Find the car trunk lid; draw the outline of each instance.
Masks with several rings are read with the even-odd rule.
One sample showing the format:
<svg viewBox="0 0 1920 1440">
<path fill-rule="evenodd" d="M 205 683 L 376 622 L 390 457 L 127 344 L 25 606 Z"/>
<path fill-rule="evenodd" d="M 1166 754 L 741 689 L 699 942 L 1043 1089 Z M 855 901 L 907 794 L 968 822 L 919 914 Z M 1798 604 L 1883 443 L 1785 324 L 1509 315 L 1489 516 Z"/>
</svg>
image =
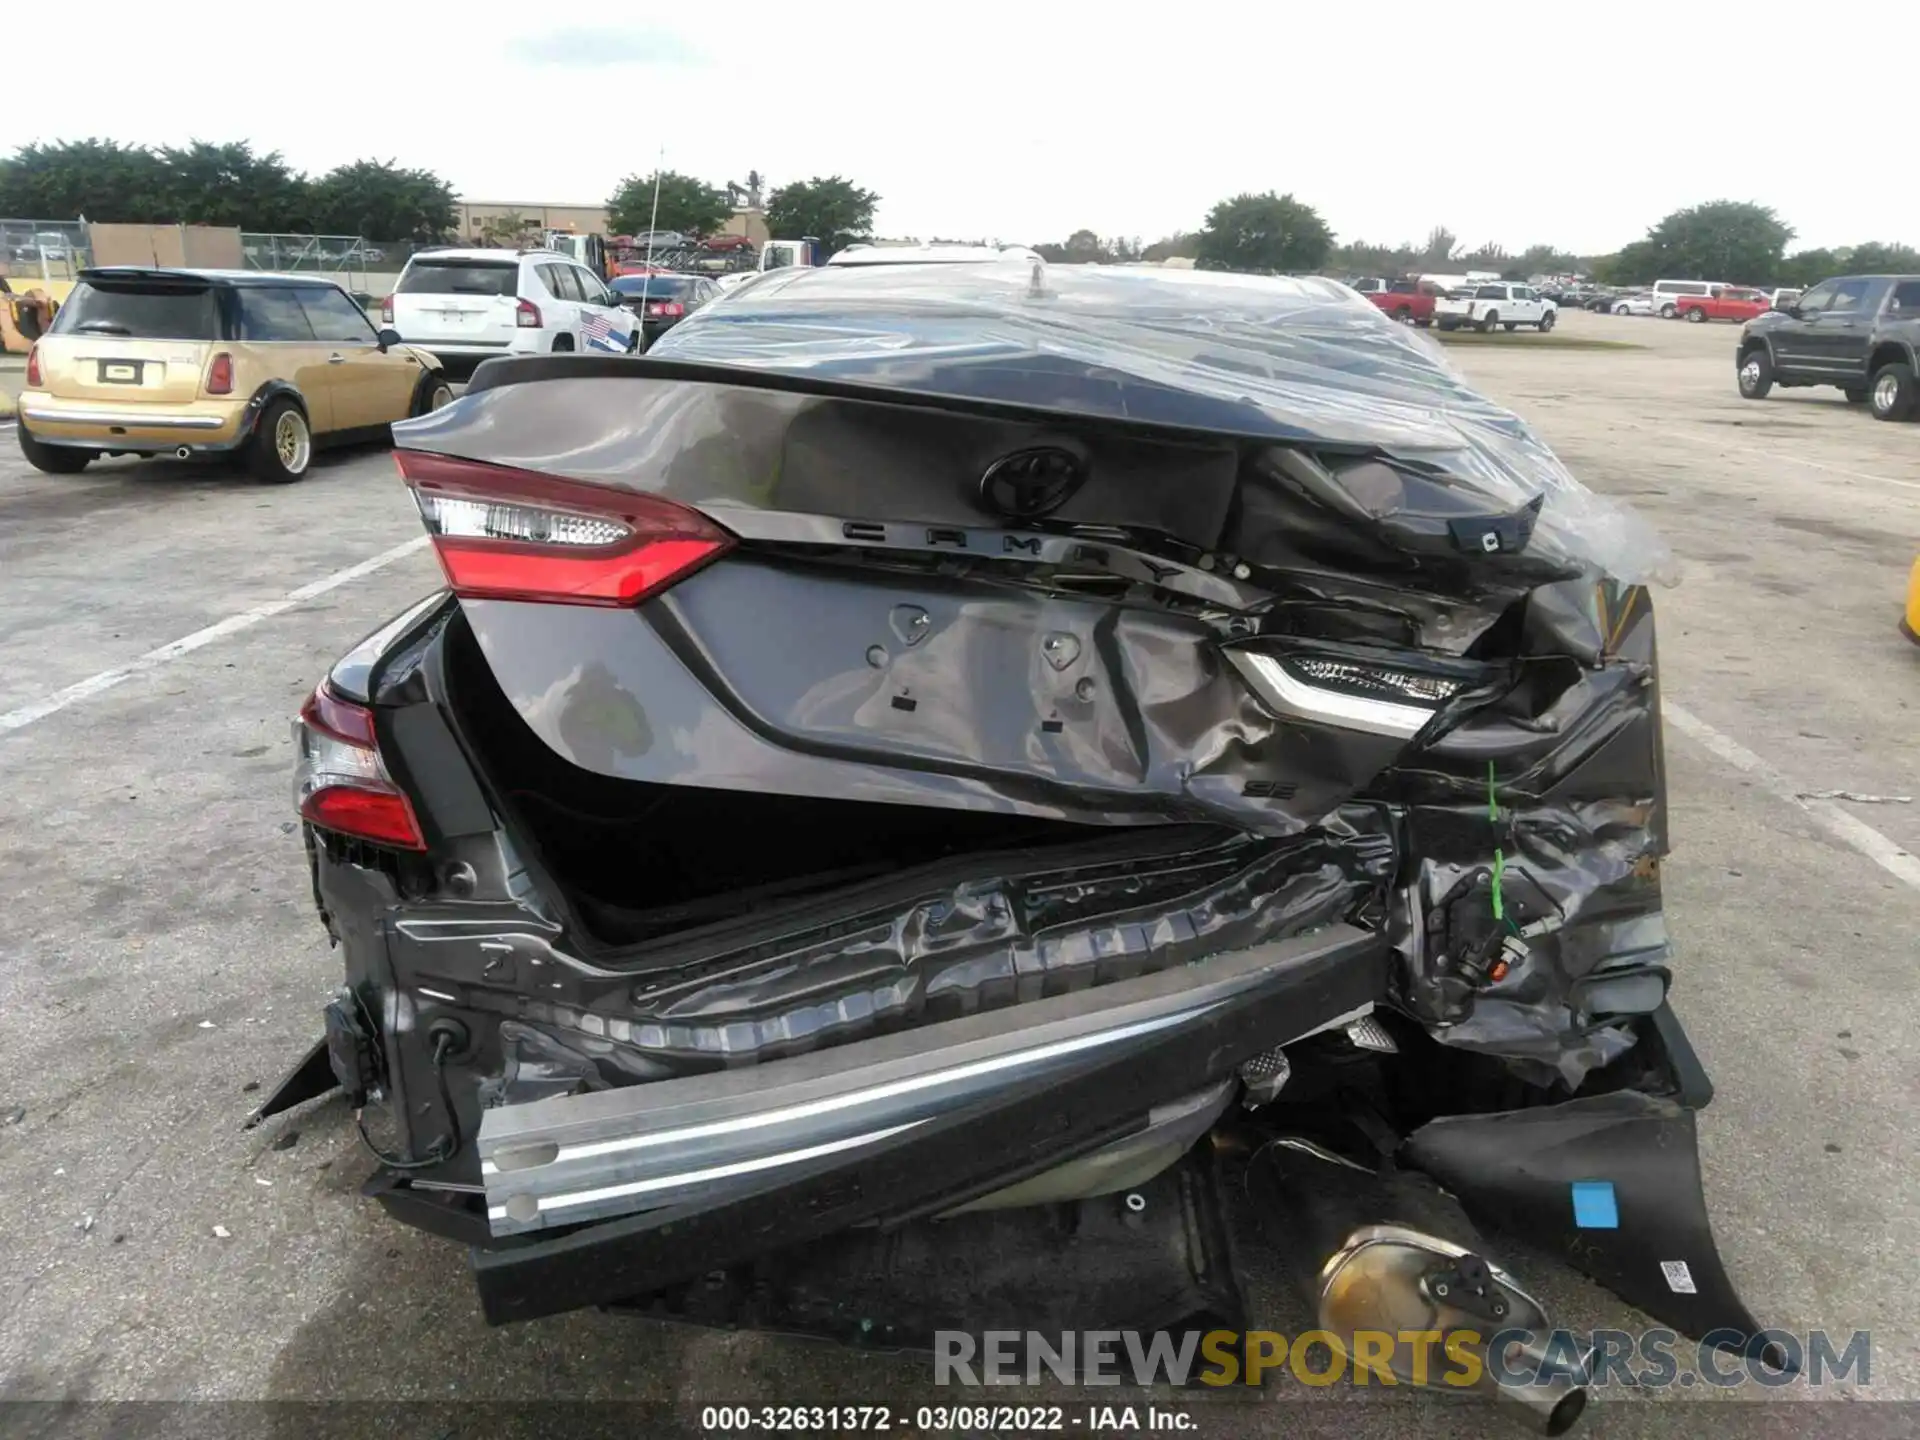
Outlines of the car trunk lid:
<svg viewBox="0 0 1920 1440">
<path fill-rule="evenodd" d="M 1020 418 L 971 408 L 936 411 L 844 395 L 801 396 L 749 385 L 624 378 L 490 389 L 408 430 L 398 459 L 496 680 L 520 717 L 557 753 L 593 772 L 626 780 L 996 810 L 1104 824 L 1207 821 L 1284 835 L 1327 814 L 1395 761 L 1431 719 L 1502 681 L 1503 670 L 1457 653 L 1529 585 L 1563 572 L 1524 554 L 1534 511 L 1500 515 L 1442 502 L 1418 477 L 1347 455 L 1333 468 L 1304 452 Z M 1379 533 L 1302 535 L 1300 523 L 1366 485 L 1397 487 L 1400 509 Z M 563 460 L 545 447 L 602 431 L 617 412 L 623 434 L 652 436 L 645 464 L 575 444 Z M 1350 553 L 1407 574 L 1411 588 L 1331 575 L 1328 561 Z M 478 462 L 453 453 L 478 441 L 539 468 Z M 1294 565 L 1316 571 L 1318 595 L 1280 579 Z"/>
</svg>

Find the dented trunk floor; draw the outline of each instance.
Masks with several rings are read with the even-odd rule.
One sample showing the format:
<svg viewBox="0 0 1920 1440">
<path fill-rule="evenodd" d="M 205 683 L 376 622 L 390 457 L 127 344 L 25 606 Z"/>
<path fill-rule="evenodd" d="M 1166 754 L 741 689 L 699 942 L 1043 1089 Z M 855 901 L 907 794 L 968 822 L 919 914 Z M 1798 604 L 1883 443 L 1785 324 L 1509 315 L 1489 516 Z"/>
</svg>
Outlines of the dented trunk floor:
<svg viewBox="0 0 1920 1440">
<path fill-rule="evenodd" d="M 395 1226 L 355 1193 L 370 1164 L 335 1105 L 242 1132 L 252 1101 L 312 1039 L 337 967 L 315 920 L 286 806 L 287 714 L 336 654 L 435 582 L 431 558 L 417 551 L 0 737 L 0 1054 L 0 1397 L 100 1399 L 631 1400 L 662 1408 L 647 1434 L 698 1433 L 698 1404 L 1017 1402 L 1039 1394 L 933 1391 L 927 1362 L 587 1313 L 496 1332 L 483 1327 L 460 1250 Z M 1763 1321 L 1875 1332 L 1872 1396 L 1920 1401 L 1920 1182 L 1907 1156 L 1920 1123 L 1914 951 L 1920 896 L 1750 773 L 1668 724 L 1675 854 L 1666 872 L 1680 1011 L 1720 1093 L 1701 1121 L 1709 1206 L 1733 1278 Z M 1692 568 L 1686 585 L 1658 596 L 1666 696 L 1804 788 L 1920 797 L 1920 657 L 1893 629 L 1920 519 L 1913 428 L 1878 425 L 1825 392 L 1792 392 L 1761 406 L 1733 398 L 1729 329 L 1570 315 L 1562 329 L 1650 346 L 1642 351 L 1458 349 L 1471 378 L 1527 415 L 1589 485 L 1639 503 Z M 327 456 L 301 486 L 269 491 L 212 471 L 115 461 L 57 481 L 28 470 L 0 434 L 0 713 L 414 539 L 419 530 L 380 450 Z M 1261 1396 L 1189 1397 L 1204 1436 L 1494 1434 L 1486 1411 L 1438 1398 L 1377 1399 L 1280 1383 Z M 1604 1393 L 1576 1435 L 1680 1437 L 1802 1428 L 1770 1406 L 1697 1390 L 1651 1405 Z M 1503 1257 L 1574 1328 L 1638 1323 L 1604 1292 L 1506 1243 Z M 1253 1238 L 1241 1257 L 1254 1323 L 1297 1331 L 1306 1318 L 1277 1260 Z M 1823 1410 L 1809 1426 L 1833 1435 L 1910 1432 L 1912 1413 L 1859 1405 Z M 1920 846 L 1920 804 L 1841 804 L 1900 845 Z M 246 1412 L 252 1433 L 314 1434 L 315 1412 Z M 535 1412 L 513 1411 L 497 1429 L 536 1434 Z"/>
</svg>

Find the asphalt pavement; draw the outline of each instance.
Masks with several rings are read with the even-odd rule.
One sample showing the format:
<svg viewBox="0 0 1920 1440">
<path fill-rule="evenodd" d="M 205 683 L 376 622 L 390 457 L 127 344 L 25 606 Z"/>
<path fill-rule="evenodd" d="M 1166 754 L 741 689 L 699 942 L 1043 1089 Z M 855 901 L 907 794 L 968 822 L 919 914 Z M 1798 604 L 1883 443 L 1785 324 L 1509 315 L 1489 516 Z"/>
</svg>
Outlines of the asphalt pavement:
<svg viewBox="0 0 1920 1440">
<path fill-rule="evenodd" d="M 150 1427 L 312 1434 L 327 1414 L 398 1434 L 478 1433 L 470 1413 L 443 1424 L 446 1401 L 496 1401 L 498 1429 L 529 1434 L 588 1424 L 565 1403 L 609 1402 L 632 1434 L 703 1433 L 700 1406 L 975 1400 L 932 1390 L 927 1361 L 589 1313 L 493 1331 L 481 1323 L 460 1250 L 392 1224 L 355 1192 L 371 1166 L 339 1104 L 321 1103 L 250 1132 L 241 1127 L 260 1094 L 318 1033 L 319 1007 L 339 972 L 315 917 L 289 798 L 289 715 L 335 656 L 438 581 L 415 515 L 383 450 L 325 456 L 302 484 L 279 489 L 194 465 L 114 461 L 69 478 L 30 471 L 0 428 L 0 1214 L 0 1398 L 13 1401 L 354 1401 L 403 1409 L 348 1412 L 181 1408 L 145 1412 Z M 1630 352 L 1482 345 L 1450 352 L 1479 385 L 1529 418 L 1590 487 L 1632 503 L 1666 536 L 1687 574 L 1658 595 L 1675 851 L 1665 870 L 1678 1007 L 1719 1090 L 1701 1124 L 1709 1206 L 1733 1278 L 1764 1322 L 1794 1330 L 1872 1331 L 1871 1379 L 1811 1413 L 1802 1386 L 1759 1405 L 1754 1391 L 1669 1393 L 1670 1405 L 1608 1391 L 1582 1430 L 1596 1436 L 1915 1432 L 1920 1385 L 1920 1173 L 1911 1156 L 1920 1117 L 1920 1035 L 1911 1024 L 1920 947 L 1920 653 L 1895 631 L 1905 573 L 1920 542 L 1920 426 L 1883 426 L 1828 392 L 1789 392 L 1757 406 L 1734 396 L 1730 328 L 1579 315 L 1561 331 L 1641 343 Z M 1479 1435 L 1491 1422 L 1471 1404 L 1275 1385 L 1260 1393 L 1174 1397 L 1202 1436 L 1291 1433 Z M 1550 1261 L 1509 1246 L 1515 1264 L 1572 1327 L 1639 1326 L 1633 1312 Z M 1250 1232 L 1241 1258 L 1259 1324 L 1306 1328 L 1275 1259 Z"/>
</svg>

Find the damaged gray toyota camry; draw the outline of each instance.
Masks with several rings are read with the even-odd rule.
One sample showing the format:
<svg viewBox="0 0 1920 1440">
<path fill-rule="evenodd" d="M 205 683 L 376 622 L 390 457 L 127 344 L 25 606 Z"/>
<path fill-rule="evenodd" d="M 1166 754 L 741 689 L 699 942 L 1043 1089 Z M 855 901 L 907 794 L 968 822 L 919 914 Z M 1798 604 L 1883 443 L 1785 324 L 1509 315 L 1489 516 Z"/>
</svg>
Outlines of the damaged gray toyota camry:
<svg viewBox="0 0 1920 1440">
<path fill-rule="evenodd" d="M 261 1113 L 342 1089 L 380 1163 L 366 1189 L 398 1219 L 468 1243 L 485 1316 L 497 1323 L 600 1305 L 914 1347 L 940 1328 L 1238 1328 L 1243 1320 L 1220 1199 L 1222 1166 L 1242 1176 L 1327 1330 L 1547 1331 L 1542 1305 L 1491 1253 L 1474 1217 L 1554 1252 L 1679 1332 L 1771 1357 L 1717 1256 L 1702 1193 L 1693 1117 L 1712 1092 L 1673 1010 L 1659 868 L 1668 843 L 1651 583 L 1665 554 L 1633 516 L 1583 489 L 1517 418 L 1474 393 L 1432 344 L 1333 283 L 1017 262 L 773 274 L 688 319 L 647 356 L 490 361 L 456 404 L 396 427 L 397 461 L 448 581 L 337 663 L 299 716 L 296 790 L 320 915 L 346 966 L 319 1044 Z M 1498 1389 L 1549 1433 L 1570 1425 L 1587 1397 L 1577 1365 L 1527 1385 L 1523 1342 Z"/>
</svg>

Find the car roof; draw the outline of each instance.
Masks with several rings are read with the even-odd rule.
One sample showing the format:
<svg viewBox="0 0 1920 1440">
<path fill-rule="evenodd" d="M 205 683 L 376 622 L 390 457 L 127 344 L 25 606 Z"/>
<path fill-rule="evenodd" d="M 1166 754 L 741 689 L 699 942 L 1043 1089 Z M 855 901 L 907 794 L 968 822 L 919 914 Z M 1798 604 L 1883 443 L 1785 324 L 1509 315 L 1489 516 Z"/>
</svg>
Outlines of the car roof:
<svg viewBox="0 0 1920 1440">
<path fill-rule="evenodd" d="M 149 280 L 191 280 L 220 285 L 242 287 L 264 285 L 279 287 L 290 285 L 318 288 L 341 288 L 335 280 L 321 276 L 264 271 L 202 268 L 142 266 L 106 266 L 81 269 L 78 278 L 83 281 L 102 280 L 112 281 Z"/>
<path fill-rule="evenodd" d="M 464 247 L 449 246 L 430 248 L 418 251 L 408 261 L 409 266 L 416 261 L 438 262 L 443 261 L 470 261 L 515 262 L 521 259 L 548 260 L 562 260 L 571 263 L 579 263 L 563 252 L 539 247 L 523 249 L 510 249 L 494 247 Z"/>
</svg>

